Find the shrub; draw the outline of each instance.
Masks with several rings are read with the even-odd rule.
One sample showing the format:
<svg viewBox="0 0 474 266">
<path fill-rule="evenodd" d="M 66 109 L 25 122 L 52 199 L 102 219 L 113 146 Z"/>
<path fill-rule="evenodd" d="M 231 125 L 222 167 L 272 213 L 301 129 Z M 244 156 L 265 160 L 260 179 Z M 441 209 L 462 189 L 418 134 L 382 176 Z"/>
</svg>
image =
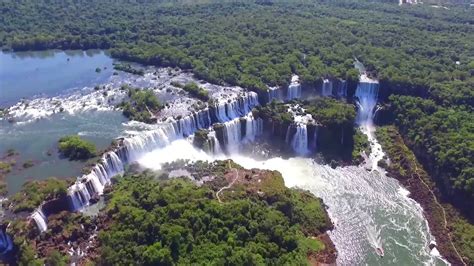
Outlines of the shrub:
<svg viewBox="0 0 474 266">
<path fill-rule="evenodd" d="M 91 158 L 96 156 L 96 148 L 94 144 L 88 141 L 82 139 L 76 135 L 72 135 L 70 136 L 62 137 L 59 141 L 59 152 L 63 155 L 67 157 L 72 160 L 83 160 Z"/>
<path fill-rule="evenodd" d="M 209 99 L 209 95 L 207 91 L 199 87 L 195 82 L 192 82 L 187 84 L 182 88 L 186 91 L 192 96 L 197 98 L 203 101 L 208 101 Z"/>
</svg>

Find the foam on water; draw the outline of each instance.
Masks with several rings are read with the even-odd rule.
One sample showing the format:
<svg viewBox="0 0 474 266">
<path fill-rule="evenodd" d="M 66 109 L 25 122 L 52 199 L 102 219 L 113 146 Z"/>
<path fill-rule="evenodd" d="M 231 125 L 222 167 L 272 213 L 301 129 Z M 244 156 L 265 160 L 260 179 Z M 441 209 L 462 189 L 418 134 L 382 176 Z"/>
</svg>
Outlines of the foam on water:
<svg viewBox="0 0 474 266">
<path fill-rule="evenodd" d="M 429 254 L 428 243 L 432 238 L 420 207 L 412 200 L 400 193 L 401 187 L 397 181 L 386 176 L 378 171 L 367 172 L 363 167 L 353 166 L 333 169 L 326 165 L 320 165 L 308 158 L 292 158 L 288 159 L 274 158 L 263 161 L 259 161 L 238 154 L 213 156 L 196 149 L 187 140 L 176 140 L 163 149 L 158 149 L 143 156 L 138 162 L 145 167 L 153 169 L 161 169 L 161 165 L 178 159 L 201 160 L 211 161 L 218 159 L 231 158 L 237 163 L 247 168 L 256 168 L 280 171 L 283 175 L 286 185 L 290 187 L 296 186 L 310 191 L 317 196 L 322 198 L 329 207 L 328 211 L 332 220 L 336 221 L 334 230 L 330 232 L 331 239 L 334 241 L 339 252 L 338 265 L 347 265 L 365 264 L 374 265 L 409 265 L 432 264 L 439 261 Z M 386 255 L 382 261 L 373 248 L 374 244 L 382 244 Z M 368 232 L 372 232 L 373 239 L 368 238 Z M 400 244 L 406 248 L 399 248 Z"/>
<path fill-rule="evenodd" d="M 333 85 L 332 81 L 328 80 L 329 79 L 325 79 L 323 80 L 322 91 L 322 96 L 332 96 L 333 92 Z"/>
<path fill-rule="evenodd" d="M 301 98 L 301 85 L 299 81 L 299 76 L 297 75 L 293 75 L 291 79 L 291 82 L 288 88 L 287 96 L 287 100 L 297 99 Z"/>
</svg>

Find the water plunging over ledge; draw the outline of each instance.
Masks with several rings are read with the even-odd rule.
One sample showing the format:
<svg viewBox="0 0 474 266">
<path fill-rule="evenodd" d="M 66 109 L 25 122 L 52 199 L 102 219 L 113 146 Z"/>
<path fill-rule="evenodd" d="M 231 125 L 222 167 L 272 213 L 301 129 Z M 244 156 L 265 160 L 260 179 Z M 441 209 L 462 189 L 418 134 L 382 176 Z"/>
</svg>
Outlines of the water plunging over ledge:
<svg viewBox="0 0 474 266">
<path fill-rule="evenodd" d="M 155 125 L 133 137 L 124 139 L 122 145 L 115 150 L 104 154 L 100 163 L 95 166 L 88 175 L 83 176 L 68 190 L 73 209 L 79 210 L 88 205 L 91 198 L 102 193 L 104 187 L 114 175 L 122 173 L 126 163 L 137 161 L 143 166 L 154 169 L 159 169 L 163 163 L 179 159 L 212 160 L 230 158 L 247 168 L 255 167 L 281 171 L 287 186 L 295 186 L 309 190 L 317 196 L 322 198 L 329 207 L 328 211 L 336 227 L 329 233 L 339 252 L 338 265 L 366 264 L 373 265 L 407 265 L 434 264 L 440 262 L 429 254 L 427 246 L 432 239 L 426 221 L 418 204 L 407 197 L 407 191 L 402 188 L 396 180 L 386 177 L 384 173 L 372 163 L 372 171 L 368 171 L 363 167 L 352 166 L 333 169 L 326 165 L 321 165 L 309 158 L 298 157 L 287 159 L 276 157 L 261 161 L 240 154 L 239 145 L 242 141 L 254 141 L 263 129 L 261 123 L 248 113 L 258 102 L 255 94 L 249 92 L 240 101 L 227 103 L 220 102 L 215 105 L 179 119 L 169 119 L 166 123 Z M 213 143 L 212 155 L 196 149 L 184 138 L 194 133 L 199 128 L 208 128 L 216 122 L 223 123 L 226 143 L 222 146 L 216 136 L 216 132 L 211 130 L 209 136 Z M 359 126 L 372 126 L 372 115 L 377 99 L 378 85 L 361 85 L 356 94 L 360 102 L 359 111 L 367 113 L 358 115 Z M 300 132 L 290 136 L 289 141 L 295 151 L 305 154 L 304 148 L 308 146 L 308 132 L 301 127 Z M 32 217 L 41 229 L 46 230 L 46 218 L 39 207 Z M 385 248 L 385 256 L 382 260 L 373 249 L 381 245 Z M 227 155 L 222 152 L 227 148 L 231 150 Z M 373 138 L 373 150 L 377 141 Z"/>
</svg>

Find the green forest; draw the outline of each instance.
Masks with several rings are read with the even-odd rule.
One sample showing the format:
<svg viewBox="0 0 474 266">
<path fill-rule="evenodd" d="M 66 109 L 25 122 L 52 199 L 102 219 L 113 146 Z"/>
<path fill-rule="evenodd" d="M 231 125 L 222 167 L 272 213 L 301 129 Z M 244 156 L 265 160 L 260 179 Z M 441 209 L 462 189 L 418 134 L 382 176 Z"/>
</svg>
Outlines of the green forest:
<svg viewBox="0 0 474 266">
<path fill-rule="evenodd" d="M 321 199 L 306 191 L 286 188 L 280 172 L 261 170 L 247 170 L 231 161 L 201 162 L 191 163 L 178 161 L 165 166 L 162 172 L 128 172 L 123 176 L 117 178 L 111 188 L 106 189 L 104 209 L 99 214 L 91 216 L 80 212 L 73 213 L 61 210 L 53 211 L 48 218 L 48 230 L 39 235 L 35 225 L 29 222 L 25 217 L 17 216 L 15 220 L 2 221 L 8 225 L 8 232 L 15 237 L 15 249 L 10 259 L 13 265 L 63 265 L 76 261 L 68 254 L 70 240 L 76 245 L 90 245 L 93 249 L 85 259 L 88 265 L 296 265 L 307 265 L 309 257 L 320 261 L 320 253 L 328 254 L 331 249 L 323 239 L 326 231 L 333 227 Z M 67 181 L 54 179 L 27 183 L 3 206 L 17 215 L 24 211 L 31 211 L 46 199 L 50 210 L 56 209 L 68 199 L 63 198 L 66 192 Z M 195 181 L 188 178 L 168 178 L 169 172 L 182 167 L 193 173 Z M 228 184 L 227 177 L 237 174 L 238 181 L 228 190 L 217 196 L 217 191 Z M 207 176 L 213 176 L 199 186 L 195 182 Z M 22 203 L 21 198 L 27 199 Z"/>
<path fill-rule="evenodd" d="M 345 79 L 354 84 L 358 74 L 353 65 L 354 57 L 363 62 L 368 71 L 381 82 L 380 100 L 390 102 L 392 120 L 400 129 L 409 146 L 437 180 L 440 187 L 452 197 L 460 196 L 458 206 L 474 202 L 474 176 L 473 172 L 474 144 L 473 134 L 474 76 L 474 18 L 472 9 L 453 5 L 449 9 L 435 8 L 428 5 L 398 6 L 396 1 L 375 2 L 371 1 L 228 1 L 198 1 L 193 4 L 151 0 L 138 3 L 126 1 L 100 2 L 53 1 L 1 2 L 0 45 L 5 49 L 21 50 L 109 48 L 115 57 L 147 64 L 191 69 L 198 77 L 214 83 L 238 85 L 259 92 L 265 91 L 268 86 L 286 86 L 292 73 L 299 74 L 304 85 L 316 85 L 324 77 L 337 77 Z"/>
<path fill-rule="evenodd" d="M 102 249 L 99 264 L 114 265 L 138 264 L 143 265 L 188 265 L 197 264 L 244 265 L 282 265 L 290 263 L 303 266 L 307 260 L 307 254 L 324 249 L 324 244 L 319 241 L 308 238 L 303 232 L 318 230 L 324 231 L 327 226 L 324 211 L 318 200 L 312 196 L 308 200 L 299 192 L 285 188 L 280 174 L 272 184 L 281 184 L 267 189 L 283 191 L 263 200 L 255 196 L 248 195 L 241 198 L 232 198 L 220 204 L 214 197 L 214 192 L 207 186 L 197 187 L 191 182 L 184 179 L 175 179 L 167 181 L 157 181 L 149 176 L 125 176 L 114 188 L 107 209 L 107 216 L 112 217 L 111 226 L 100 234 Z"/>
</svg>

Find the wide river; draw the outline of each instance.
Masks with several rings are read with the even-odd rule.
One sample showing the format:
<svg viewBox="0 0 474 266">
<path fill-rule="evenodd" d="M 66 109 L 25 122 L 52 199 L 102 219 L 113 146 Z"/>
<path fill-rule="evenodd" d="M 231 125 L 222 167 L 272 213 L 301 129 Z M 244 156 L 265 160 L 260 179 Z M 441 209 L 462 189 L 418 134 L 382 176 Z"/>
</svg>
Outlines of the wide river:
<svg viewBox="0 0 474 266">
<path fill-rule="evenodd" d="M 309 158 L 296 157 L 287 159 L 269 156 L 266 160 L 258 160 L 246 155 L 236 153 L 230 156 L 212 156 L 196 149 L 186 140 L 177 140 L 168 146 L 143 155 L 139 160 L 140 165 L 159 170 L 162 164 L 176 159 L 209 160 L 231 158 L 244 167 L 278 170 L 282 173 L 288 187 L 296 186 L 310 191 L 324 200 L 336 228 L 330 234 L 339 252 L 338 265 L 445 265 L 443 261 L 429 252 L 428 245 L 433 240 L 420 206 L 408 197 L 408 192 L 395 180 L 386 176 L 383 169 L 369 171 L 363 166 L 338 167 L 334 169 L 326 165 L 322 165 Z M 125 120 L 118 111 L 108 110 L 92 110 L 84 112 L 55 114 L 26 123 L 10 123 L 5 120 L 0 120 L 0 153 L 12 148 L 20 152 L 19 165 L 28 160 L 33 160 L 36 164 L 31 168 L 17 170 L 6 176 L 10 194 L 16 192 L 27 179 L 43 179 L 49 176 L 72 177 L 79 175 L 83 164 L 59 158 L 56 149 L 57 140 L 62 136 L 69 134 L 78 134 L 96 143 L 99 148 L 105 148 L 115 138 L 124 134 L 126 128 Z M 113 60 L 101 51 L 77 52 L 48 51 L 29 53 L 0 53 L 0 107 L 10 106 L 24 98 L 49 97 L 80 92 L 89 93 L 95 85 L 113 82 L 117 77 L 113 75 Z M 383 246 L 386 257 L 380 258 L 374 250 L 379 246 Z M 96 72 L 96 68 L 100 68 L 101 72 Z"/>
</svg>

